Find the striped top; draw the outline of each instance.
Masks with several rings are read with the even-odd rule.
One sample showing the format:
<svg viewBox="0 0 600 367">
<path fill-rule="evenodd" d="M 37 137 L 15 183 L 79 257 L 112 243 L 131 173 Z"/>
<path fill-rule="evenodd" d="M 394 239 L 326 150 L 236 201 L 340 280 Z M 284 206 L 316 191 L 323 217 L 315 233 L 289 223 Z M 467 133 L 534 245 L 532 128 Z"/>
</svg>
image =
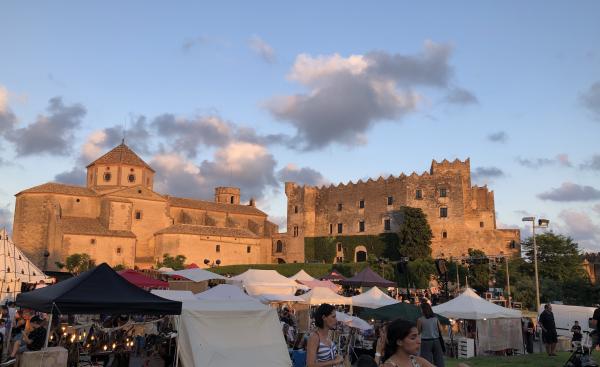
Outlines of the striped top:
<svg viewBox="0 0 600 367">
<path fill-rule="evenodd" d="M 337 349 L 336 345 L 332 340 L 331 345 L 324 344 L 323 342 L 319 341 L 319 345 L 316 353 L 317 361 L 318 362 L 330 361 L 335 359 L 337 355 Z"/>
</svg>

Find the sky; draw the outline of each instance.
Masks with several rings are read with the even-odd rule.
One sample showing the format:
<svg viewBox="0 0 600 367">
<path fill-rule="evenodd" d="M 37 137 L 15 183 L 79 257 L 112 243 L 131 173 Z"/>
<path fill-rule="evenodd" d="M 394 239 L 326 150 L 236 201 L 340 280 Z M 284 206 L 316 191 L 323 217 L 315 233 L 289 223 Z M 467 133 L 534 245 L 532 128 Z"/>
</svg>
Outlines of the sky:
<svg viewBox="0 0 600 367">
<path fill-rule="evenodd" d="M 383 1 L 375 3 L 339 1 L 221 1 L 217 2 L 77 1 L 6 1 L 0 4 L 0 203 L 0 226 L 11 226 L 16 192 L 50 181 L 83 185 L 86 165 L 124 140 L 157 171 L 156 192 L 213 200 L 214 186 L 239 186 L 243 201 L 255 196 L 258 206 L 284 229 L 286 210 L 284 181 L 320 185 L 428 171 L 432 160 L 470 159 L 473 182 L 494 190 L 498 228 L 522 228 L 523 237 L 532 232 L 521 220 L 522 216 L 548 217 L 552 231 L 573 237 L 584 250 L 600 251 L 600 30 L 599 1 L 451 1 Z"/>
</svg>

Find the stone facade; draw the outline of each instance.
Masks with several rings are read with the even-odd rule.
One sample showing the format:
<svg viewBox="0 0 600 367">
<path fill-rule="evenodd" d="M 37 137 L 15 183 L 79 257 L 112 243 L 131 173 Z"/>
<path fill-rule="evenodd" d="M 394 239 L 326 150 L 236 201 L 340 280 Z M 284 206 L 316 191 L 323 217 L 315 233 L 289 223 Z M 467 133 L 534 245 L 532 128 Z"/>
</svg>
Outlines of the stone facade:
<svg viewBox="0 0 600 367">
<path fill-rule="evenodd" d="M 433 233 L 432 257 L 460 257 L 467 253 L 469 248 L 481 249 L 489 256 L 519 252 L 519 229 L 496 229 L 494 193 L 486 187 L 471 186 L 470 160 L 463 161 L 452 161 L 432 162 L 429 172 L 378 179 L 325 187 L 300 186 L 292 182 L 285 183 L 285 192 L 288 198 L 287 213 L 287 233 L 275 236 L 272 243 L 273 262 L 299 262 L 305 260 L 305 239 L 313 237 L 358 236 L 392 233 L 398 229 L 396 213 L 401 206 L 420 207 L 426 215 Z M 343 260 L 344 253 L 339 252 L 333 260 Z"/>
<path fill-rule="evenodd" d="M 219 259 L 222 265 L 262 263 L 271 262 L 271 237 L 278 232 L 278 227 L 267 220 L 267 215 L 255 207 L 253 199 L 248 205 L 240 205 L 240 188 L 228 187 L 215 188 L 215 202 L 159 194 L 153 190 L 154 170 L 125 145 L 121 144 L 87 166 L 87 187 L 48 183 L 25 190 L 17 194 L 13 230 L 14 241 L 32 261 L 44 269 L 56 270 L 55 262 L 63 262 L 70 255 L 76 253 L 88 253 L 97 263 L 106 262 L 111 265 L 123 264 L 128 267 L 150 267 L 166 253 L 173 255 L 185 255 L 188 261 L 203 266 L 206 258 L 212 263 Z"/>
</svg>

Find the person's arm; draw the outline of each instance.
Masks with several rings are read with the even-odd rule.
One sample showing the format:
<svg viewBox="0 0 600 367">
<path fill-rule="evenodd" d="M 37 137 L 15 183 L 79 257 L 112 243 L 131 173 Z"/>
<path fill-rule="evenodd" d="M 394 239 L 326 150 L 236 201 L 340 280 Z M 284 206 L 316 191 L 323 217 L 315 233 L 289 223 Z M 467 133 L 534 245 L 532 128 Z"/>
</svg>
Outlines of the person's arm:
<svg viewBox="0 0 600 367">
<path fill-rule="evenodd" d="M 386 338 L 387 340 L 385 328 L 380 329 L 380 335 L 377 341 L 376 342 L 376 350 L 374 359 L 378 366 L 381 364 L 382 360 L 385 350 Z"/>
</svg>

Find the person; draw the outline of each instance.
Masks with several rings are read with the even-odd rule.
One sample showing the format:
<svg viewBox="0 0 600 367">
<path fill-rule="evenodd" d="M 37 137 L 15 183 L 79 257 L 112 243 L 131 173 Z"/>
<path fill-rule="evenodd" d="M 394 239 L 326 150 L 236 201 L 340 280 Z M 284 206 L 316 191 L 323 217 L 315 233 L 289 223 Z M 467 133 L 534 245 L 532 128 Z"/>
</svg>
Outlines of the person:
<svg viewBox="0 0 600 367">
<path fill-rule="evenodd" d="M 43 281 L 45 280 L 39 280 L 39 281 L 35 286 L 36 291 L 38 289 L 40 289 L 45 287 L 48 285 Z"/>
<path fill-rule="evenodd" d="M 24 333 L 22 335 L 15 343 L 9 358 L 4 364 L 9 364 L 16 359 L 17 354 L 22 353 L 26 351 L 34 351 L 41 350 L 44 344 L 46 336 L 46 329 L 42 326 L 43 320 L 38 316 L 34 316 L 30 319 L 30 323 L 32 330 L 28 334 Z"/>
<path fill-rule="evenodd" d="M 572 343 L 577 342 L 581 342 L 582 340 L 582 329 L 577 320 L 575 320 L 573 325 L 570 331 L 573 333 L 571 341 Z"/>
<path fill-rule="evenodd" d="M 529 355 L 533 353 L 533 345 L 535 329 L 534 323 L 532 319 L 530 318 L 525 318 L 523 324 L 523 334 L 525 347 L 526 351 Z"/>
<path fill-rule="evenodd" d="M 600 343 L 600 305 L 596 304 L 596 308 L 590 321 L 590 326 L 592 330 L 590 331 L 590 335 L 592 340 L 592 344 L 590 350 L 593 351 Z"/>
<path fill-rule="evenodd" d="M 557 334 L 554 316 L 552 311 L 552 307 L 549 303 L 544 306 L 544 311 L 540 314 L 539 319 L 539 324 L 542 329 L 542 340 L 545 345 L 546 352 L 550 356 L 557 356 L 556 351 L 557 338 Z"/>
<path fill-rule="evenodd" d="M 337 325 L 336 313 L 335 309 L 332 305 L 324 303 L 319 306 L 315 312 L 314 321 L 317 328 L 310 336 L 307 343 L 307 367 L 319 367 L 340 366 L 343 362 L 343 357 L 338 354 L 338 350 L 336 345 L 331 339 L 329 334 L 330 330 L 336 329 Z"/>
<path fill-rule="evenodd" d="M 359 356 L 359 357 L 356 364 L 356 367 L 378 367 L 378 363 L 370 356 L 366 354 L 363 354 Z"/>
<path fill-rule="evenodd" d="M 423 316 L 417 319 L 416 325 L 421 337 L 420 356 L 438 367 L 445 367 L 444 358 L 444 354 L 440 332 L 440 324 L 431 307 L 428 302 L 422 302 L 420 306 Z"/>
</svg>

